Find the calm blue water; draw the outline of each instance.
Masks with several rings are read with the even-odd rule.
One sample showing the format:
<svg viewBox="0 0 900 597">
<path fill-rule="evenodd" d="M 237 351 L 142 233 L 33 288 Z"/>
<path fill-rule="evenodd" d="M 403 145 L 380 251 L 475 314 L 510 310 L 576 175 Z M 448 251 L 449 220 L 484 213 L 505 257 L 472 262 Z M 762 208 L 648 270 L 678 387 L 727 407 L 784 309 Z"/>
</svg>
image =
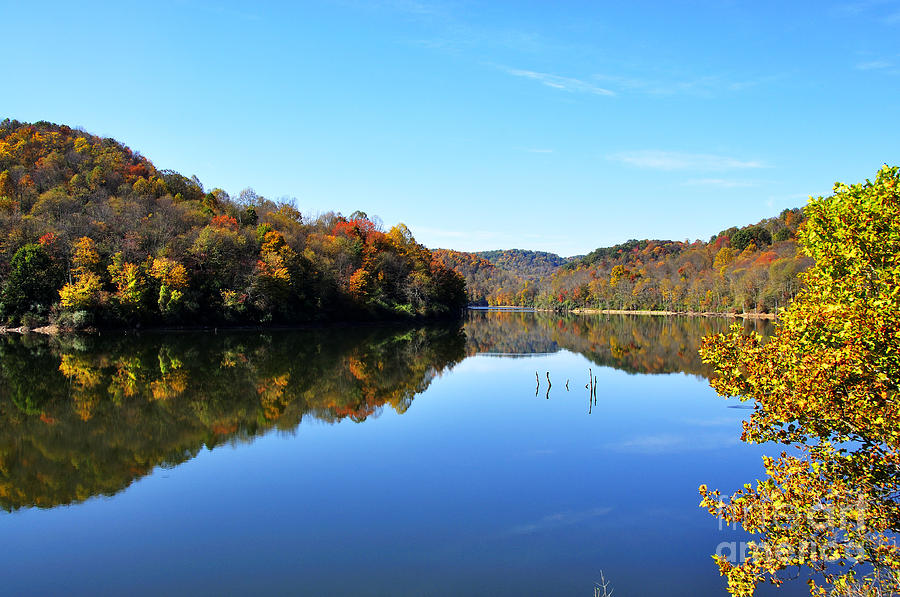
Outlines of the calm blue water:
<svg viewBox="0 0 900 597">
<path fill-rule="evenodd" d="M 0 562 L 3 595 L 144 595 L 590 595 L 602 572 L 617 595 L 725 595 L 724 585 L 710 556 L 720 542 L 745 539 L 697 508 L 700 483 L 730 491 L 760 475 L 762 448 L 738 442 L 743 410 L 713 394 L 693 353 L 698 338 L 720 324 L 702 320 L 560 318 L 528 313 L 476 313 L 466 324 L 465 335 L 384 328 L 242 334 L 95 338 L 80 342 L 5 339 L 0 357 L 5 387 L 0 392 L 0 412 L 5 422 L 0 451 L 0 498 L 8 511 L 0 513 L 0 536 L 7 552 Z M 589 403 L 588 368 L 597 378 L 597 404 Z M 802 582 L 770 594 L 807 594 Z M 266 387 L 282 392 L 273 403 Z"/>
</svg>

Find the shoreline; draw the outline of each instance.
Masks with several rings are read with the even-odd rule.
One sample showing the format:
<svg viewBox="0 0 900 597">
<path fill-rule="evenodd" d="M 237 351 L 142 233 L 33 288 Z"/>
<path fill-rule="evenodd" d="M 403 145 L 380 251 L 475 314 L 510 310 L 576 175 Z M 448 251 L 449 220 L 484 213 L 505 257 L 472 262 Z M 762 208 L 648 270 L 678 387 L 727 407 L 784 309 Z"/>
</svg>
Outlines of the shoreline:
<svg viewBox="0 0 900 597">
<path fill-rule="evenodd" d="M 27 326 L 12 327 L 0 326 L 0 334 L 25 334 L 34 333 L 46 335 L 56 335 L 65 331 L 55 325 L 44 325 L 32 328 Z"/>
<path fill-rule="evenodd" d="M 362 320 L 342 319 L 270 324 L 244 324 L 161 326 L 119 327 L 90 327 L 78 329 L 61 327 L 55 324 L 44 324 L 36 327 L 22 326 L 10 327 L 0 325 L 0 336 L 14 334 L 39 334 L 49 336 L 56 336 L 68 334 L 86 334 L 90 335 L 104 333 L 125 334 L 208 332 L 255 332 L 301 330 L 350 327 L 406 327 L 438 322 L 454 321 L 462 318 L 446 317 L 425 317 L 406 319 L 376 319 Z"/>
<path fill-rule="evenodd" d="M 772 313 L 758 313 L 752 312 L 734 313 L 712 312 L 678 311 L 656 310 L 632 310 L 610 309 L 579 308 L 569 311 L 573 313 L 586 314 L 641 315 L 666 316 L 714 317 L 737 319 L 758 319 L 773 320 L 777 319 L 777 315 Z"/>
<path fill-rule="evenodd" d="M 564 310 L 507 305 L 502 306 L 469 307 L 469 310 L 478 311 L 495 311 L 514 312 L 518 311 L 537 312 L 546 312 L 569 313 L 591 315 L 597 314 L 618 315 L 667 316 L 712 317 L 736 319 L 767 320 L 776 320 L 778 315 L 771 313 L 744 312 L 740 313 L 716 312 L 679 311 L 659 310 L 633 310 L 613 309 L 579 308 Z"/>
<path fill-rule="evenodd" d="M 421 323 L 440 320 L 431 318 L 417 321 L 399 320 L 341 321 L 326 321 L 264 326 L 256 325 L 188 326 L 171 326 L 128 328 L 93 328 L 77 329 L 61 328 L 54 324 L 33 327 L 24 326 L 12 327 L 0 326 L 0 335 L 13 334 L 40 334 L 50 336 L 65 334 L 91 334 L 104 331 L 125 332 L 143 332 L 230 331 L 255 331 L 318 328 L 332 326 L 361 326 Z M 649 310 L 636 310 L 579 308 L 563 311 L 552 309 L 515 306 L 490 306 L 488 307 L 467 307 L 471 311 L 517 311 L 570 313 L 584 315 L 598 315 L 678 316 L 762 320 L 776 320 L 777 316 L 771 313 L 737 313 Z"/>
</svg>

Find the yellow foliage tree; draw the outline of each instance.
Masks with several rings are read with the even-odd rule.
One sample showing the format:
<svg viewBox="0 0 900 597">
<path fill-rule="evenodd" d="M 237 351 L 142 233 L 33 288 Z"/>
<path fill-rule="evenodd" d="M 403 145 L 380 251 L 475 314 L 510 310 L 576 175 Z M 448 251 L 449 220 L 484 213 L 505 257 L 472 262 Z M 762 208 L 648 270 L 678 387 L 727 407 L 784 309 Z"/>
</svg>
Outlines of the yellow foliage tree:
<svg viewBox="0 0 900 597">
<path fill-rule="evenodd" d="M 102 302 L 102 281 L 96 270 L 100 262 L 100 256 L 96 249 L 94 241 L 88 237 L 81 237 L 73 244 L 71 261 L 72 265 L 71 270 L 74 281 L 66 284 L 59 290 L 61 307 L 73 310 L 84 310 L 99 306 Z"/>
<path fill-rule="evenodd" d="M 188 285 L 187 271 L 183 265 L 169 258 L 162 257 L 153 259 L 150 269 L 150 275 L 160 283 L 158 302 L 159 309 L 164 314 L 170 314 L 176 312 L 184 297 L 183 291 Z"/>
</svg>

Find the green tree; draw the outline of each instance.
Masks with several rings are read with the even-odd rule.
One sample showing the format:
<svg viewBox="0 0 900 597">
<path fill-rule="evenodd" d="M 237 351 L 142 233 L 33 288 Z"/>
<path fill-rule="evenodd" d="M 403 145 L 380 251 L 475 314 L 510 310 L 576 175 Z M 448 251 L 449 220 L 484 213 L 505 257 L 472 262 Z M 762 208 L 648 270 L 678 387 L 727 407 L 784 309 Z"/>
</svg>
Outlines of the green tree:
<svg viewBox="0 0 900 597">
<path fill-rule="evenodd" d="M 730 238 L 731 246 L 738 251 L 742 251 L 753 242 L 758 247 L 763 247 L 772 243 L 772 237 L 768 230 L 760 226 L 752 226 L 736 231 Z"/>
<path fill-rule="evenodd" d="M 897 167 L 883 167 L 873 182 L 851 185 L 835 184 L 833 197 L 811 199 L 804 212 L 808 219 L 800 234 L 801 244 L 816 263 L 802 278 L 806 286 L 784 312 L 774 336 L 765 344 L 757 334 L 745 335 L 739 330 L 709 338 L 700 351 L 705 361 L 715 366 L 717 376 L 711 383 L 719 394 L 757 401 L 751 417 L 744 425 L 742 439 L 752 443 L 777 442 L 792 447 L 776 458 L 764 458 L 767 477 L 725 499 L 701 485 L 702 506 L 758 536 L 743 563 L 715 557 L 733 595 L 752 595 L 757 584 L 766 580 L 779 585 L 778 571 L 802 565 L 821 575 L 837 595 L 880 595 L 900 591 L 900 551 L 889 537 L 900 530 L 900 246 L 900 178 Z M 810 580 L 812 594 L 826 594 Z"/>
<path fill-rule="evenodd" d="M 58 296 L 56 290 L 61 280 L 58 269 L 43 246 L 33 243 L 29 243 L 18 249 L 10 262 L 10 272 L 3 286 L 3 292 L 0 298 L 0 316 L 15 319 L 27 313 L 42 315 L 47 312 Z"/>
</svg>

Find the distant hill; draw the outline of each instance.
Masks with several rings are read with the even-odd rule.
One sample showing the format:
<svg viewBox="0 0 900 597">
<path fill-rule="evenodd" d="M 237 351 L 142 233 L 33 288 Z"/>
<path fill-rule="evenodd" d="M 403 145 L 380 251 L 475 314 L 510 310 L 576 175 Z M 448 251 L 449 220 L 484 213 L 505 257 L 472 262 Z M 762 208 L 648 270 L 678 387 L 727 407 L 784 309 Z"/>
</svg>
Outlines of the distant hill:
<svg viewBox="0 0 900 597">
<path fill-rule="evenodd" d="M 741 311 L 771 312 L 791 301 L 801 285 L 798 277 L 813 261 L 799 252 L 795 236 L 805 220 L 802 209 L 785 209 L 777 216 L 744 227 L 731 227 L 712 236 L 709 241 L 632 240 L 610 247 L 599 248 L 559 269 L 545 284 L 536 305 L 569 308 L 586 307 L 610 309 L 714 312 Z"/>
<path fill-rule="evenodd" d="M 518 249 L 481 251 L 474 254 L 485 259 L 496 266 L 510 273 L 526 279 L 538 279 L 552 274 L 559 268 L 577 258 L 573 257 L 565 258 L 553 253 Z"/>
<path fill-rule="evenodd" d="M 439 250 L 434 252 L 436 258 L 466 278 L 470 303 L 493 305 L 517 305 L 550 308 L 593 308 L 692 311 L 771 311 L 788 303 L 799 288 L 798 274 L 811 264 L 810 259 L 798 253 L 796 234 L 804 219 L 802 211 L 796 208 L 783 210 L 779 215 L 751 225 L 728 228 L 711 237 L 709 241 L 631 240 L 609 247 L 600 247 L 583 256 L 564 258 L 551 253 L 518 249 L 469 253 Z"/>
<path fill-rule="evenodd" d="M 581 258 L 572 258 L 566 265 L 570 270 L 582 266 L 589 266 L 607 261 L 626 262 L 634 255 L 648 252 L 656 257 L 663 257 L 680 252 L 685 247 L 684 243 L 667 240 L 637 240 L 634 239 L 609 247 L 597 248 Z"/>
</svg>

